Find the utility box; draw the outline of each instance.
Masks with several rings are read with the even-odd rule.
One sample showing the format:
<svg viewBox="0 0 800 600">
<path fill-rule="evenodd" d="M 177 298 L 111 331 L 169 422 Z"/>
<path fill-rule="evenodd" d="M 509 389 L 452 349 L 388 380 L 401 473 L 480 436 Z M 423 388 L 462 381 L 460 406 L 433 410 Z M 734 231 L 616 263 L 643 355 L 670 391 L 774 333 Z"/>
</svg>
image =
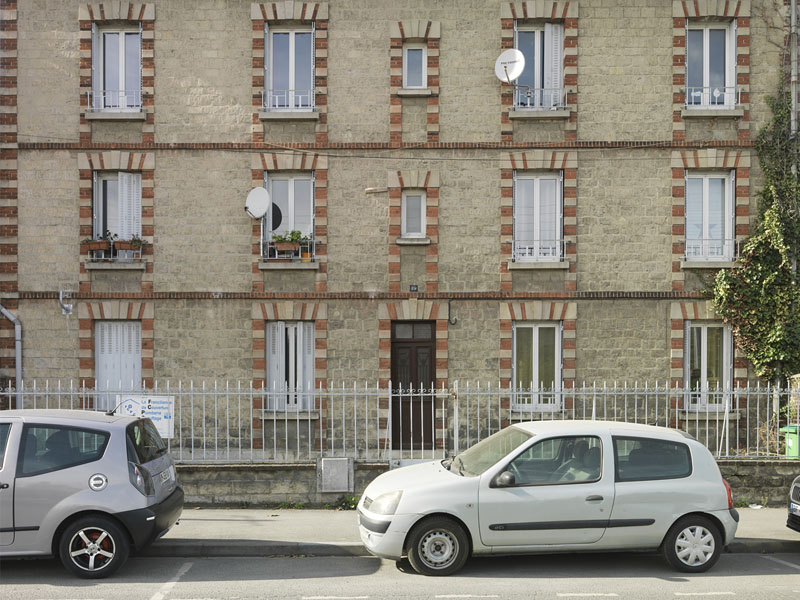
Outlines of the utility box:
<svg viewBox="0 0 800 600">
<path fill-rule="evenodd" d="M 800 458 L 800 425 L 788 425 L 781 428 L 780 431 L 784 436 L 785 444 L 785 457 L 790 458 Z"/>
<path fill-rule="evenodd" d="M 352 458 L 322 458 L 317 460 L 317 488 L 318 492 L 353 492 L 354 488 L 354 464 Z"/>
</svg>

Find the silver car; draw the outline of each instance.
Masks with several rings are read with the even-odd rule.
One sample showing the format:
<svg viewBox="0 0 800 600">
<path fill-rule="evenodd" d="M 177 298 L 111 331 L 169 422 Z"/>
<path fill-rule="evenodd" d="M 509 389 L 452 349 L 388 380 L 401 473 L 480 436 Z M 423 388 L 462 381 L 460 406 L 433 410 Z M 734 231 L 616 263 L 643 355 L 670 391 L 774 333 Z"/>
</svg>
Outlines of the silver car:
<svg viewBox="0 0 800 600">
<path fill-rule="evenodd" d="M 800 532 L 800 475 L 793 482 L 790 488 L 789 497 L 787 527 L 795 531 Z"/>
<path fill-rule="evenodd" d="M 178 484 L 174 465 L 164 442 L 150 419 L 75 410 L 13 410 L 0 413 L 0 557 L 58 556 L 67 569 L 83 578 L 103 578 L 115 572 L 126 560 L 131 550 L 139 550 L 165 534 L 178 520 L 182 511 L 184 495 Z"/>
</svg>

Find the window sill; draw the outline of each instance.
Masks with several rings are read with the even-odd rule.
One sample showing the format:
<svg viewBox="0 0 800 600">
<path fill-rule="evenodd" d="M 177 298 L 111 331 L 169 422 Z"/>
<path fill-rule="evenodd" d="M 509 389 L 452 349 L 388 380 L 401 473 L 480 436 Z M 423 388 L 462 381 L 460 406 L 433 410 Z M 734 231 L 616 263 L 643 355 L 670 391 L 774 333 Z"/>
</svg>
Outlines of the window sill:
<svg viewBox="0 0 800 600">
<path fill-rule="evenodd" d="M 397 95 L 403 97 L 428 97 L 433 95 L 432 89 L 428 88 L 402 88 L 397 91 Z"/>
<path fill-rule="evenodd" d="M 300 260 L 281 260 L 271 259 L 267 261 L 260 261 L 258 265 L 259 270 L 263 271 L 280 270 L 319 270 L 319 262 L 304 262 Z"/>
<path fill-rule="evenodd" d="M 86 270 L 111 271 L 121 270 L 122 271 L 144 271 L 146 268 L 146 262 L 144 261 L 129 262 L 117 261 L 110 261 L 106 262 L 100 261 L 95 262 L 85 262 L 84 266 Z"/>
<path fill-rule="evenodd" d="M 396 240 L 397 245 L 414 246 L 418 246 L 429 245 L 432 243 L 430 237 L 418 238 L 407 238 L 401 237 Z"/>
<path fill-rule="evenodd" d="M 261 419 L 265 421 L 302 420 L 317 420 L 320 418 L 319 411 L 314 411 L 302 410 L 298 411 L 291 408 L 279 409 L 274 410 L 267 408 L 265 409 L 261 409 Z M 273 392 L 267 392 L 267 394 L 271 394 Z"/>
<path fill-rule="evenodd" d="M 564 260 L 559 261 L 540 261 L 520 262 L 508 261 L 508 270 L 565 270 L 569 269 L 570 263 Z"/>
<path fill-rule="evenodd" d="M 740 118 L 744 116 L 744 108 L 689 108 L 683 107 L 681 110 L 681 117 L 685 119 L 690 119 L 695 118 L 699 119 L 720 118 Z"/>
<path fill-rule="evenodd" d="M 318 121 L 320 118 L 320 113 L 314 110 L 294 111 L 285 110 L 285 111 L 276 110 L 274 111 L 259 111 L 259 119 L 262 121 Z"/>
<path fill-rule="evenodd" d="M 93 120 L 100 121 L 146 121 L 146 113 L 139 111 L 86 111 L 84 114 L 84 118 L 89 121 Z"/>
<path fill-rule="evenodd" d="M 713 269 L 734 268 L 738 268 L 741 266 L 735 261 L 703 261 L 699 260 L 689 261 L 683 260 L 680 264 L 681 270 L 692 269 Z"/>
<path fill-rule="evenodd" d="M 514 120 L 518 119 L 525 120 L 558 119 L 569 119 L 571 112 L 569 108 L 557 109 L 531 109 L 517 108 L 509 110 L 509 119 Z"/>
</svg>

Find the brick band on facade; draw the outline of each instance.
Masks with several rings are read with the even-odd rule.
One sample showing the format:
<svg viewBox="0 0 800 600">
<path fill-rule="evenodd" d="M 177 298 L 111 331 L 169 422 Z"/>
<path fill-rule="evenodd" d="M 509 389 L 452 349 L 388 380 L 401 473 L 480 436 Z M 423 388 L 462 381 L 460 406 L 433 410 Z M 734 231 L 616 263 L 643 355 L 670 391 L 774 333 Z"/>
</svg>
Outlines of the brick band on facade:
<svg viewBox="0 0 800 600">
<path fill-rule="evenodd" d="M 141 42 L 141 109 L 146 118 L 142 123 L 142 143 L 153 143 L 155 136 L 154 93 L 155 69 L 154 50 L 155 28 L 155 3 L 135 3 L 113 0 L 101 3 L 82 4 L 79 8 L 80 46 L 79 89 L 80 93 L 79 104 L 81 110 L 79 131 L 81 143 L 90 144 L 92 140 L 92 128 L 89 120 L 85 118 L 86 112 L 90 110 L 90 97 L 92 90 L 92 25 L 103 25 L 108 23 L 121 21 L 140 24 L 142 37 Z"/>
</svg>

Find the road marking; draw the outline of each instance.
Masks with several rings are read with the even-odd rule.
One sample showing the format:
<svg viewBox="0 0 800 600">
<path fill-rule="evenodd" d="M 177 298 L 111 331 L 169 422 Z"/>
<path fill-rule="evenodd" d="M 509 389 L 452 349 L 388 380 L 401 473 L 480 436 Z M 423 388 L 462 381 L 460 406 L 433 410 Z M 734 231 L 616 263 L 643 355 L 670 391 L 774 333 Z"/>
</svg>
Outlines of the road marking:
<svg viewBox="0 0 800 600">
<path fill-rule="evenodd" d="M 724 591 L 722 592 L 675 592 L 675 596 L 729 596 L 736 595 L 735 592 Z"/>
<path fill-rule="evenodd" d="M 164 600 L 171 590 L 193 565 L 192 561 L 183 564 L 174 577 L 167 582 L 160 588 L 158 592 L 153 595 L 149 600 Z"/>
<path fill-rule="evenodd" d="M 301 600 L 365 600 L 369 598 L 369 596 L 303 596 Z"/>
<path fill-rule="evenodd" d="M 762 558 L 775 562 L 788 567 L 800 570 L 800 565 L 786 561 L 770 556 L 762 556 Z"/>
<path fill-rule="evenodd" d="M 455 599 L 478 598 L 499 598 L 499 595 L 472 595 L 468 594 L 460 595 L 452 594 L 454 595 L 437 595 L 433 598 L 448 599 Z"/>
<path fill-rule="evenodd" d="M 558 593 L 557 596 L 560 597 L 618 597 L 618 594 L 614 593 Z"/>
</svg>

